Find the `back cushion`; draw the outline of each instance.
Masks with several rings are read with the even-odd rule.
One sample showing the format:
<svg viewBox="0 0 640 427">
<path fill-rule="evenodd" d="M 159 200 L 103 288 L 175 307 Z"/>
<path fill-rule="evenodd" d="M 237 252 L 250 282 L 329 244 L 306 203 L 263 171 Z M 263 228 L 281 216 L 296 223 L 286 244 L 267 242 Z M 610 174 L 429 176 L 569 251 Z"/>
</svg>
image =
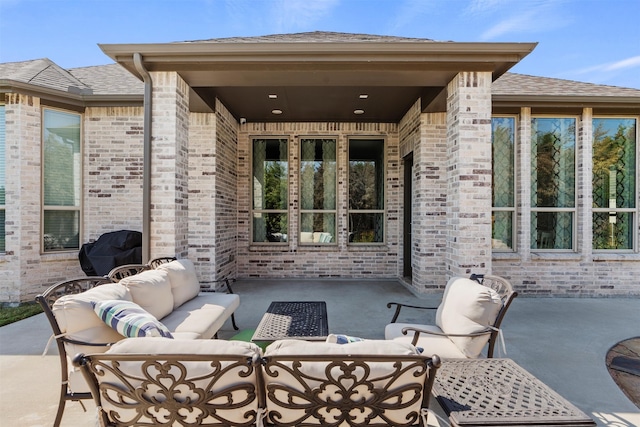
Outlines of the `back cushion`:
<svg viewBox="0 0 640 427">
<path fill-rule="evenodd" d="M 66 333 L 69 338 L 81 341 L 96 343 L 112 343 L 120 340 L 124 337 L 107 325 L 94 312 L 92 301 L 115 300 L 132 301 L 131 295 L 127 288 L 119 283 L 100 285 L 79 294 L 66 295 L 58 299 L 52 306 L 52 311 L 62 333 Z M 93 353 L 105 351 L 106 348 L 65 343 L 65 347 L 69 358 L 80 352 Z"/>
<path fill-rule="evenodd" d="M 192 299 L 198 295 L 200 291 L 200 286 L 193 263 L 187 259 L 180 259 L 158 266 L 156 270 L 167 271 L 171 284 L 171 289 L 173 296 L 174 308 L 178 307 L 188 301 Z"/>
<path fill-rule="evenodd" d="M 172 312 L 174 302 L 173 295 L 171 291 L 171 283 L 167 272 L 160 270 L 147 270 L 138 274 L 124 278 L 119 283 L 128 288 L 131 294 L 132 300 L 146 311 L 153 315 L 156 319 L 160 320 Z"/>
<path fill-rule="evenodd" d="M 502 305 L 502 301 L 496 291 L 467 278 L 454 277 L 448 283 L 445 289 L 442 302 L 438 309 L 436 316 L 436 323 L 446 334 L 468 334 L 482 331 L 494 323 Z M 489 334 L 478 337 L 451 337 L 451 339 L 468 358 L 477 358 L 488 340 Z"/>
</svg>

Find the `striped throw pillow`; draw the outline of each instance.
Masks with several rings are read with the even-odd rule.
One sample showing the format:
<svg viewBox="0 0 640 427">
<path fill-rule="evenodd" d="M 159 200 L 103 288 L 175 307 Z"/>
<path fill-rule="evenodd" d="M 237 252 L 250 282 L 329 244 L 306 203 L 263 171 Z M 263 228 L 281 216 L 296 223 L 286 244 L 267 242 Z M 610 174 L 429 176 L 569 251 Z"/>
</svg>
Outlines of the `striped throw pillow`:
<svg viewBox="0 0 640 427">
<path fill-rule="evenodd" d="M 160 337 L 173 338 L 169 330 L 152 315 L 133 302 L 121 300 L 106 300 L 102 301 L 92 302 L 94 310 L 102 321 L 122 335 L 126 337 Z"/>
</svg>

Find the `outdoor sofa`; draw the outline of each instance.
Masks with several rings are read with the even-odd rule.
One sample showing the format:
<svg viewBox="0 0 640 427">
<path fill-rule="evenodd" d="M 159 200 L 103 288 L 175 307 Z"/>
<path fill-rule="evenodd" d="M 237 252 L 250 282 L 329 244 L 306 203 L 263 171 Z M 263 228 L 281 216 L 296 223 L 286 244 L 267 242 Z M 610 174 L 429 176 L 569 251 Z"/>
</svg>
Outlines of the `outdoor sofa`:
<svg viewBox="0 0 640 427">
<path fill-rule="evenodd" d="M 283 340 L 274 342 L 264 350 L 252 343 L 239 341 L 153 338 L 132 338 L 117 343 L 105 353 L 77 356 L 73 361 L 82 371 L 91 387 L 102 426 L 163 425 L 199 426 L 204 425 L 233 426 L 403 426 L 426 425 L 430 395 L 436 371 L 440 364 L 438 356 L 424 356 L 411 344 L 385 340 L 369 340 L 345 344 Z"/>
<path fill-rule="evenodd" d="M 201 292 L 193 263 L 185 258 L 162 263 L 137 274 L 125 277 L 115 284 L 109 277 L 85 277 L 57 283 L 36 298 L 43 308 L 52 327 L 61 359 L 62 377 L 59 407 L 54 425 L 59 425 L 67 400 L 91 399 L 87 384 L 77 369 L 70 362 L 77 353 L 98 353 L 107 351 L 113 344 L 129 337 L 147 336 L 170 337 L 183 340 L 213 339 L 219 330 L 239 306 L 239 296 L 230 292 Z"/>
</svg>

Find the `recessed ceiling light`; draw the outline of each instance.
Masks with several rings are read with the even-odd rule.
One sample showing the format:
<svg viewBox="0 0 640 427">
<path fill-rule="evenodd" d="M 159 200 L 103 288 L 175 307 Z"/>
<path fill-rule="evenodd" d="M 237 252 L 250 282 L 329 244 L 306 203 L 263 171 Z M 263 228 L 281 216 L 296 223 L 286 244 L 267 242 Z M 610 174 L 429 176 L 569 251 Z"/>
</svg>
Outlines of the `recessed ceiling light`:
<svg viewBox="0 0 640 427">
<path fill-rule="evenodd" d="M 367 99 L 369 95 L 367 94 L 360 94 L 359 97 L 361 99 Z"/>
<path fill-rule="evenodd" d="M 279 109 L 274 109 L 270 112 L 272 112 L 272 114 L 278 115 L 282 114 L 283 111 Z"/>
<path fill-rule="evenodd" d="M 361 109 L 356 109 L 355 111 L 354 109 L 354 114 L 359 115 L 364 114 L 365 111 Z"/>
<path fill-rule="evenodd" d="M 268 97 L 270 99 L 276 99 L 278 98 L 277 94 L 269 94 Z"/>
</svg>

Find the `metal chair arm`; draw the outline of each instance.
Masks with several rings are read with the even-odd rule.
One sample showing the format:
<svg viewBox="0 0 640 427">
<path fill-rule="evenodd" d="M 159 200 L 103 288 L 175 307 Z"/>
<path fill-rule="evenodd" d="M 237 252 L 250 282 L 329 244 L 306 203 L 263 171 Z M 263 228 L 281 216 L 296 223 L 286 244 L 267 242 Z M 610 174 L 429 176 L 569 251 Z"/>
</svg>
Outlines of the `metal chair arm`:
<svg viewBox="0 0 640 427">
<path fill-rule="evenodd" d="M 490 327 L 482 331 L 468 334 L 453 334 L 441 333 L 410 326 L 401 329 L 402 335 L 407 335 L 411 331 L 415 332 L 412 341 L 412 345 L 416 345 L 418 341 L 420 333 L 423 333 L 431 335 L 447 337 L 477 337 L 490 334 L 494 331 Z"/>
<path fill-rule="evenodd" d="M 404 307 L 416 309 L 420 309 L 433 310 L 437 309 L 437 307 L 430 307 L 418 306 L 394 302 L 390 302 L 388 303 L 387 304 L 387 308 L 392 308 L 392 304 L 396 306 L 395 312 L 392 319 L 389 323 L 396 323 L 398 317 L 403 306 Z"/>
</svg>

